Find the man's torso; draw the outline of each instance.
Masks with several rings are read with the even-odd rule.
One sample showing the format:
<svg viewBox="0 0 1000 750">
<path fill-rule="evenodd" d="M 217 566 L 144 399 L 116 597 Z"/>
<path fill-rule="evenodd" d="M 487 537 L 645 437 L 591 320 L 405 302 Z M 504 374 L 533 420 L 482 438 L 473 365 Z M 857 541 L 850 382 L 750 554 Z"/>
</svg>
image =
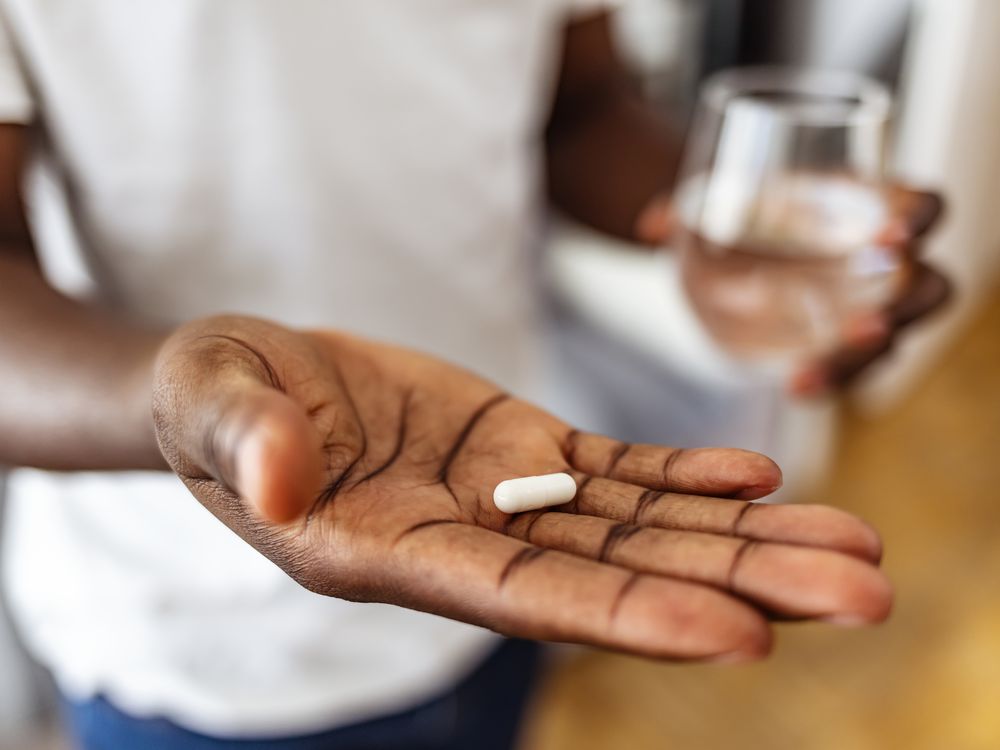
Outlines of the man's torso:
<svg viewBox="0 0 1000 750">
<path fill-rule="evenodd" d="M 222 311 L 255 314 L 297 325 L 337 327 L 418 347 L 464 363 L 516 389 L 522 388 L 533 336 L 530 244 L 538 187 L 536 158 L 560 21 L 567 9 L 564 0 L 288 0 L 160 0 L 6 0 L 1 7 L 19 72 L 0 71 L 0 83 L 18 74 L 29 90 L 41 134 L 40 167 L 31 192 L 40 254 L 56 280 L 75 264 L 86 270 L 97 296 L 124 314 L 166 324 Z M 53 667 L 64 687 L 81 694 L 103 692 L 136 713 L 164 713 L 195 728 L 229 734 L 300 733 L 415 702 L 474 664 L 490 641 L 480 630 L 390 607 L 348 604 L 307 594 L 192 501 L 176 479 L 160 475 L 52 475 L 21 470 L 13 475 L 6 555 L 9 592 L 35 651 Z"/>
</svg>

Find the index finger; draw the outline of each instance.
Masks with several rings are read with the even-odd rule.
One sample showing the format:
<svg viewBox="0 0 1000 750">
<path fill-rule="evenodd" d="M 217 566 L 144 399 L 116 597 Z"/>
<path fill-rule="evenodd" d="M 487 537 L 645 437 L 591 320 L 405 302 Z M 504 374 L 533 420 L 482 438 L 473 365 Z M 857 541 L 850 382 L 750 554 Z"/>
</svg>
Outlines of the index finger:
<svg viewBox="0 0 1000 750">
<path fill-rule="evenodd" d="M 573 468 L 588 475 L 610 479 L 660 491 L 749 500 L 763 497 L 777 490 L 782 484 L 781 470 L 772 460 L 761 454 L 739 449 L 711 448 L 686 449 L 645 444 L 631 444 L 594 434 L 574 430 L 568 433 L 563 442 L 564 457 Z"/>
</svg>

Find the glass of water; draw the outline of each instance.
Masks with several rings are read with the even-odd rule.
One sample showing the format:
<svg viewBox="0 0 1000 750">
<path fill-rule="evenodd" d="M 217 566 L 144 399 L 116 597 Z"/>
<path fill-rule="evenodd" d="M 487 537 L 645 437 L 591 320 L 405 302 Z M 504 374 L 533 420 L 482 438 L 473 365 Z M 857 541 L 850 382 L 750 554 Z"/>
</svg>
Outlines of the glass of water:
<svg viewBox="0 0 1000 750">
<path fill-rule="evenodd" d="M 851 321 L 880 309 L 894 297 L 904 280 L 905 263 L 891 239 L 890 211 L 882 185 L 886 130 L 892 101 L 886 89 L 874 80 L 848 73 L 777 68 L 749 68 L 722 72 L 706 82 L 689 136 L 675 198 L 683 286 L 697 315 L 713 338 L 729 353 L 744 359 L 793 363 L 833 351 Z"/>
</svg>

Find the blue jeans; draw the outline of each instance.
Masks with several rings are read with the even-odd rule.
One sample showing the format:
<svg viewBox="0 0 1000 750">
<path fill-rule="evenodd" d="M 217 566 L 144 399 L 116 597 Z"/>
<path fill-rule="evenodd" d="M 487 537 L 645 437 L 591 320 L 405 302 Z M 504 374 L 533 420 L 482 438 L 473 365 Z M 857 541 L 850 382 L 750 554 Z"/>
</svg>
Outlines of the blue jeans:
<svg viewBox="0 0 1000 750">
<path fill-rule="evenodd" d="M 123 713 L 102 697 L 80 702 L 64 701 L 64 709 L 68 728 L 78 750 L 464 750 L 509 750 L 514 744 L 522 715 L 539 669 L 540 646 L 530 641 L 508 640 L 503 643 L 476 671 L 444 695 L 406 711 L 314 734 L 283 739 L 230 739 L 205 736 L 188 730 L 162 718 L 136 718 Z"/>
</svg>

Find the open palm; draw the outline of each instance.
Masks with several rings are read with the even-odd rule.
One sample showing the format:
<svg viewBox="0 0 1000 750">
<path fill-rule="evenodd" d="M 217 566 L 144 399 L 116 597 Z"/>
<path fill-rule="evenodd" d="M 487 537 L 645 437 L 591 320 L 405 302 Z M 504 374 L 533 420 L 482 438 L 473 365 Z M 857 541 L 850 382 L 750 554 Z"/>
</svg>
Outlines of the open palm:
<svg viewBox="0 0 1000 750">
<path fill-rule="evenodd" d="M 781 473 L 769 459 L 746 451 L 630 445 L 579 431 L 462 369 L 409 351 L 328 332 L 301 333 L 249 318 L 216 318 L 188 325 L 167 341 L 159 360 L 154 410 L 163 454 L 198 499 L 239 534 L 311 590 L 345 599 L 393 603 L 479 624 L 509 635 L 596 644 L 656 657 L 742 659 L 766 654 L 771 639 L 767 618 L 815 618 L 850 624 L 879 621 L 888 614 L 891 589 L 877 567 L 881 544 L 870 527 L 840 511 L 819 506 L 772 506 L 749 503 L 778 487 Z M 564 506 L 510 516 L 495 509 L 492 490 L 503 479 L 559 471 L 576 476 L 578 496 Z"/>
</svg>

